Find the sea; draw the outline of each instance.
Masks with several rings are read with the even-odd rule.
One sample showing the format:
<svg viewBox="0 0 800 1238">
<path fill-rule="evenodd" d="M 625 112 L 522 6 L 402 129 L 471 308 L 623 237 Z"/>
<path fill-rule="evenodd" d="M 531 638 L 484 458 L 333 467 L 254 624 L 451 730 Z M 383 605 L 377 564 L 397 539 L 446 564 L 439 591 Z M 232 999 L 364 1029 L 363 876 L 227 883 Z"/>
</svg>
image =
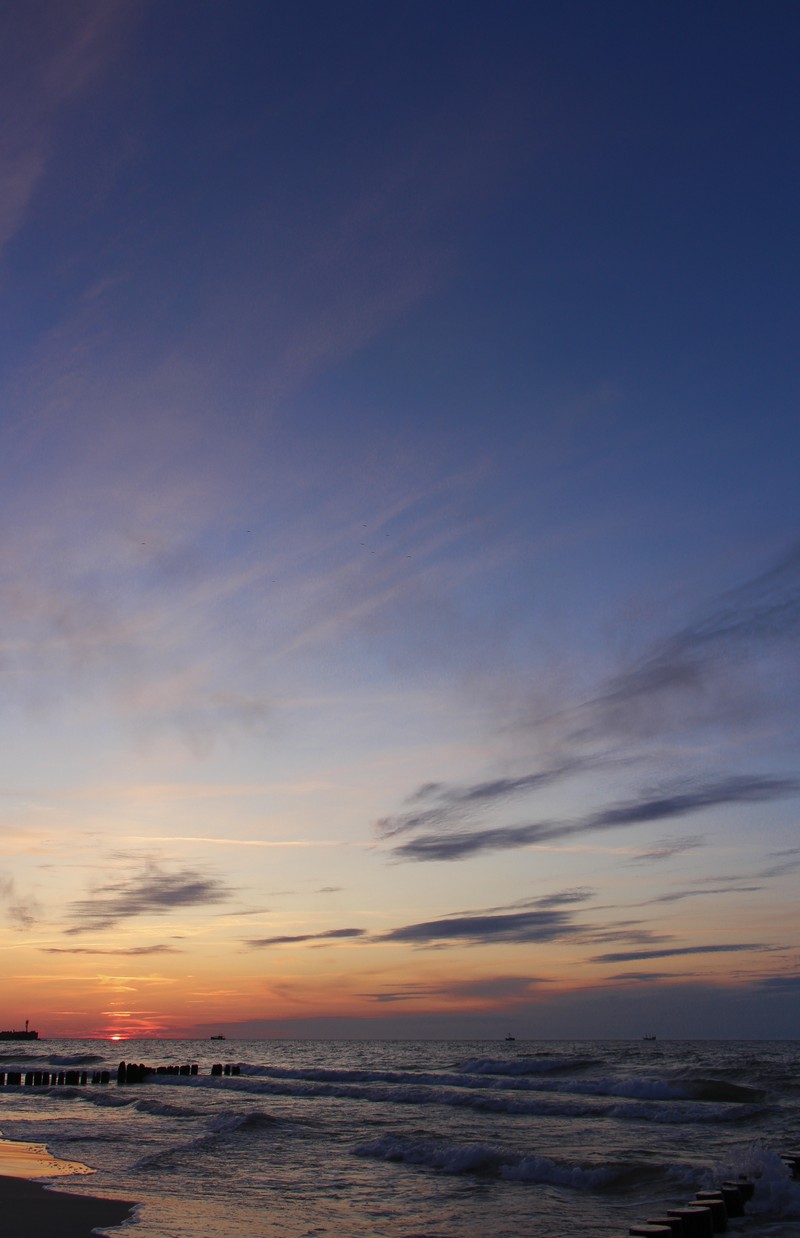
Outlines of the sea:
<svg viewBox="0 0 800 1238">
<path fill-rule="evenodd" d="M 44 1144 L 54 1156 L 91 1167 L 92 1175 L 53 1179 L 58 1189 L 138 1201 L 130 1233 L 139 1238 L 618 1238 L 631 1226 L 685 1204 L 695 1192 L 747 1174 L 757 1185 L 745 1219 L 732 1223 L 742 1235 L 800 1238 L 800 1184 L 781 1157 L 800 1148 L 800 1041 L 725 1041 L 139 1040 L 43 1040 L 0 1043 L 0 1071 L 87 1070 L 88 1085 L 0 1087 L 0 1132 L 5 1138 Z M 156 1067 L 197 1066 L 197 1074 L 154 1074 L 140 1084 L 117 1084 L 120 1060 Z M 110 1071 L 110 1084 L 91 1084 L 92 1073 Z"/>
</svg>

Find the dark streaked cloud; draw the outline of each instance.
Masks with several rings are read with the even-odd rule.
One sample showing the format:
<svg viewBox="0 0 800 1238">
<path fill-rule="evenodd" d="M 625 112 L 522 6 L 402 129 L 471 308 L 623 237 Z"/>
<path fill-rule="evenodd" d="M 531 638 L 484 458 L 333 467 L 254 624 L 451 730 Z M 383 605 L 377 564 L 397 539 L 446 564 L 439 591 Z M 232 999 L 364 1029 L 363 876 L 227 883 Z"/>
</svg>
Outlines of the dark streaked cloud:
<svg viewBox="0 0 800 1238">
<path fill-rule="evenodd" d="M 41 913 L 38 905 L 33 898 L 26 901 L 18 900 L 9 904 L 8 909 L 9 918 L 18 929 L 26 930 L 32 928 L 36 923 Z"/>
<path fill-rule="evenodd" d="M 405 942 L 414 945 L 444 945 L 457 941 L 467 945 L 483 944 L 494 941 L 511 942 L 545 941 L 572 935 L 580 930 L 574 922 L 576 908 L 593 898 L 594 892 L 588 889 L 568 889 L 560 892 L 518 901 L 510 904 L 445 915 L 433 921 L 406 925 L 377 934 L 370 934 L 363 928 L 337 928 L 318 933 L 283 935 L 247 940 L 244 944 L 252 948 L 323 942 L 339 939 L 360 938 L 370 943 Z M 654 940 L 651 935 L 630 937 L 623 927 L 620 933 L 609 932 L 607 940 Z"/>
<path fill-rule="evenodd" d="M 457 913 L 434 920 L 402 926 L 379 935 L 372 940 L 400 942 L 421 946 L 440 946 L 455 943 L 470 946 L 500 942 L 521 944 L 566 939 L 587 931 L 576 920 L 578 906 L 588 901 L 593 895 L 592 890 L 572 889 L 518 902 L 504 907 Z M 620 940 L 615 935 L 610 940 Z"/>
<path fill-rule="evenodd" d="M 645 984 L 650 983 L 655 983 L 665 980 L 675 979 L 674 973 L 666 972 L 629 972 L 612 974 L 606 978 L 609 981 L 639 983 Z M 684 982 L 691 973 L 682 972 L 680 978 Z"/>
<path fill-rule="evenodd" d="M 767 879 L 782 876 L 800 869 L 800 848 L 791 848 L 772 853 L 776 862 L 760 870 L 754 874 L 757 878 Z"/>
<path fill-rule="evenodd" d="M 517 796 L 534 794 L 558 782 L 580 776 L 593 766 L 622 762 L 609 745 L 656 737 L 702 725 L 713 727 L 744 724 L 776 707 L 787 696 L 787 677 L 794 673 L 791 638 L 800 631 L 800 543 L 796 544 L 775 566 L 710 604 L 699 617 L 660 640 L 581 703 L 529 721 L 529 726 L 545 726 L 553 758 L 548 766 L 513 777 L 489 779 L 462 787 L 434 780 L 423 785 L 406 798 L 404 810 L 377 822 L 378 831 L 385 839 L 413 833 L 415 837 L 391 848 L 398 860 L 450 861 L 489 851 L 501 851 L 557 840 L 591 831 L 673 819 L 710 807 L 767 801 L 799 792 L 798 779 L 760 775 L 733 777 L 656 797 L 646 795 L 576 820 L 542 820 L 520 824 L 492 824 L 493 809 Z M 659 862 L 703 844 L 693 837 L 645 849 L 632 863 Z M 763 663 L 779 653 L 784 657 L 780 675 L 763 675 Z M 776 875 L 800 865 L 800 858 L 788 857 L 763 875 Z M 478 811 L 485 819 L 475 822 Z"/>
<path fill-rule="evenodd" d="M 490 780 L 466 786 L 458 786 L 441 783 L 428 783 L 421 786 L 407 797 L 406 804 L 426 804 L 428 805 L 376 821 L 376 828 L 381 836 L 389 837 L 442 823 L 456 816 L 461 819 L 472 811 L 485 809 L 497 803 L 536 791 L 595 767 L 602 762 L 600 758 L 574 758 L 549 768 L 511 777 Z"/>
<path fill-rule="evenodd" d="M 544 822 L 479 830 L 425 834 L 393 849 L 393 855 L 402 860 L 458 860 L 481 852 L 513 849 L 592 832 L 678 818 L 715 807 L 749 803 L 766 802 L 798 793 L 800 784 L 796 779 L 763 775 L 742 775 L 725 778 L 708 784 L 657 796 L 642 797 L 592 813 L 576 821 Z"/>
<path fill-rule="evenodd" d="M 506 914 L 461 916 L 406 925 L 383 934 L 381 940 L 422 946 L 455 942 L 470 945 L 480 945 L 500 942 L 513 943 L 529 943 L 559 940 L 575 934 L 578 930 L 569 911 L 542 910 Z"/>
<path fill-rule="evenodd" d="M 616 963 L 654 958 L 706 954 L 752 951 L 762 951 L 770 948 L 762 943 L 738 943 L 736 944 L 708 945 L 670 948 L 665 949 L 610 953 L 594 956 L 589 961 L 597 963 Z"/>
<path fill-rule="evenodd" d="M 226 900 L 231 892 L 220 880 L 195 870 L 186 868 L 173 872 L 168 872 L 153 862 L 146 864 L 143 871 L 123 880 L 98 886 L 92 892 L 91 897 L 73 902 L 68 915 L 77 923 L 65 931 L 70 934 L 110 928 L 122 921 L 145 915 L 163 915 L 180 908 L 214 905 Z"/>
<path fill-rule="evenodd" d="M 771 991 L 786 992 L 792 994 L 796 993 L 800 994 L 800 973 L 776 975 L 761 978 L 756 982 L 757 986 Z"/>
<path fill-rule="evenodd" d="M 294 935 L 283 935 L 264 938 L 247 940 L 244 944 L 252 948 L 258 948 L 278 945 L 322 941 L 333 939 L 343 939 L 361 937 L 365 935 L 366 930 L 361 928 L 340 928 L 317 933 Z"/>
<path fill-rule="evenodd" d="M 0 901 L 6 902 L 8 919 L 13 927 L 18 930 L 27 930 L 33 927 L 40 915 L 40 908 L 35 898 L 31 896 L 24 898 L 17 892 L 13 877 L 6 875 L 0 875 Z"/>
<path fill-rule="evenodd" d="M 365 992 L 357 995 L 363 999 L 382 1004 L 392 1004 L 419 1000 L 430 996 L 430 991 L 426 985 L 410 985 L 403 989 L 374 992 Z"/>
<path fill-rule="evenodd" d="M 579 887 L 555 892 L 551 894 L 532 897 L 516 900 L 510 903 L 475 909 L 460 910 L 459 915 L 470 915 L 475 914 L 486 915 L 495 913 L 533 909 L 543 909 L 554 906 L 561 907 L 574 904 L 590 902 L 595 896 L 597 891 L 587 887 Z"/>
<path fill-rule="evenodd" d="M 40 947 L 41 953 L 65 955 L 105 955 L 134 957 L 181 953 L 183 952 L 177 948 L 169 945 L 159 944 L 160 945 L 113 949 L 106 949 L 82 947 L 65 948 L 51 947 Z"/>
<path fill-rule="evenodd" d="M 642 921 L 636 920 L 627 920 L 610 924 L 600 928 L 592 928 L 582 933 L 579 939 L 580 944 L 595 944 L 605 942 L 622 942 L 641 945 L 657 943 L 672 940 L 673 936 L 669 934 L 656 933 L 649 929 L 642 926 Z"/>
<path fill-rule="evenodd" d="M 743 893 L 758 892 L 764 888 L 760 885 L 742 885 L 731 884 L 716 887 L 703 889 L 681 890 L 655 897 L 648 901 L 648 905 L 653 904 L 678 902 L 688 898 L 699 897 L 706 895 L 717 895 L 733 893 Z"/>
<path fill-rule="evenodd" d="M 490 1003 L 497 1003 L 505 1006 L 527 1001 L 533 996 L 538 986 L 553 983 L 549 979 L 527 976 L 503 975 L 462 981 L 455 981 L 451 984 L 439 985 L 413 984 L 401 989 L 362 993 L 360 997 L 382 1004 L 391 1004 L 435 997 L 443 997 L 457 1000 L 470 999 Z"/>
<path fill-rule="evenodd" d="M 669 839 L 660 840 L 655 846 L 640 852 L 630 858 L 629 863 L 637 864 L 655 862 L 670 859 L 691 850 L 697 849 L 705 845 L 701 837 L 694 835 L 671 840 Z"/>
</svg>

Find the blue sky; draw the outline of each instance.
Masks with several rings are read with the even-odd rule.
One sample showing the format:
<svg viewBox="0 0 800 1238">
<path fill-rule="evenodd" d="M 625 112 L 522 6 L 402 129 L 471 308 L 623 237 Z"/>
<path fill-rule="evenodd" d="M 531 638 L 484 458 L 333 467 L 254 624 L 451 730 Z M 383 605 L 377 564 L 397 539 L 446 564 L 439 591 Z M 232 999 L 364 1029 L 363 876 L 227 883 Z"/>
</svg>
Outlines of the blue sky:
<svg viewBox="0 0 800 1238">
<path fill-rule="evenodd" d="M 2 656 L 0 886 L 9 1021 L 30 1015 L 49 1034 L 256 1032 L 266 1034 L 591 1035 L 792 1035 L 796 1029 L 800 567 L 797 508 L 798 12 L 792 3 L 449 4 L 270 4 L 42 2 L 5 11 L 0 70 L 0 375 Z"/>
</svg>

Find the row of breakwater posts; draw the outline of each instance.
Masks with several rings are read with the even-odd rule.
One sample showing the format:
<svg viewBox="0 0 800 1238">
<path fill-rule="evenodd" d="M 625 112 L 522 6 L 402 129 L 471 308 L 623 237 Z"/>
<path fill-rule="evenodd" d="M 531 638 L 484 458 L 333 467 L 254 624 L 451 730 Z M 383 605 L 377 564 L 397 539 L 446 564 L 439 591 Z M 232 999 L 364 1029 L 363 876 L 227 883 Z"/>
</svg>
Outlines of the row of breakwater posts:
<svg viewBox="0 0 800 1238">
<path fill-rule="evenodd" d="M 741 1175 L 737 1180 L 724 1181 L 718 1189 L 696 1192 L 694 1199 L 679 1207 L 667 1208 L 663 1215 L 651 1217 L 629 1227 L 628 1234 L 637 1238 L 711 1238 L 714 1234 L 726 1232 L 728 1219 L 746 1216 L 746 1205 L 755 1192 L 755 1182 Z M 790 1170 L 794 1178 L 800 1178 L 800 1150 L 783 1153 L 781 1158 Z"/>
<path fill-rule="evenodd" d="M 71 1069 L 62 1071 L 0 1071 L 0 1087 L 24 1086 L 39 1087 L 109 1085 L 113 1076 L 109 1070 L 92 1071 Z M 121 1061 L 116 1074 L 117 1085 L 130 1085 L 144 1082 L 155 1075 L 197 1076 L 200 1072 L 197 1064 L 170 1065 L 153 1067 L 140 1063 L 128 1063 Z M 215 1063 L 210 1070 L 211 1076 L 239 1076 L 241 1066 L 231 1063 Z"/>
<path fill-rule="evenodd" d="M 199 1074 L 198 1064 L 191 1064 L 150 1067 L 143 1064 L 128 1063 L 121 1061 L 117 1073 L 117 1083 L 122 1086 L 144 1082 L 153 1075 L 166 1075 L 195 1076 Z M 238 1076 L 240 1072 L 240 1065 L 228 1063 L 227 1064 L 215 1063 L 210 1070 L 211 1076 Z"/>
</svg>

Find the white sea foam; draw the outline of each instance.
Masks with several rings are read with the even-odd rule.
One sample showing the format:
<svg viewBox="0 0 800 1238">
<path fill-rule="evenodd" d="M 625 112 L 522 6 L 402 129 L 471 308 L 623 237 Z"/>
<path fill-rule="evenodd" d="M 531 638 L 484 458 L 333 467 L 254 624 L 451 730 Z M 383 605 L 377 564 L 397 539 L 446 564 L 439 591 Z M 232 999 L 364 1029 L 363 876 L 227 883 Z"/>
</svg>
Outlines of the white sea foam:
<svg viewBox="0 0 800 1238">
<path fill-rule="evenodd" d="M 749 1213 L 782 1217 L 800 1217 L 800 1180 L 794 1179 L 788 1166 L 774 1150 L 757 1141 L 740 1151 L 735 1157 L 719 1162 L 712 1166 L 708 1176 L 710 1181 L 735 1180 L 742 1176 L 754 1182 L 755 1190 L 747 1209 Z"/>
</svg>

